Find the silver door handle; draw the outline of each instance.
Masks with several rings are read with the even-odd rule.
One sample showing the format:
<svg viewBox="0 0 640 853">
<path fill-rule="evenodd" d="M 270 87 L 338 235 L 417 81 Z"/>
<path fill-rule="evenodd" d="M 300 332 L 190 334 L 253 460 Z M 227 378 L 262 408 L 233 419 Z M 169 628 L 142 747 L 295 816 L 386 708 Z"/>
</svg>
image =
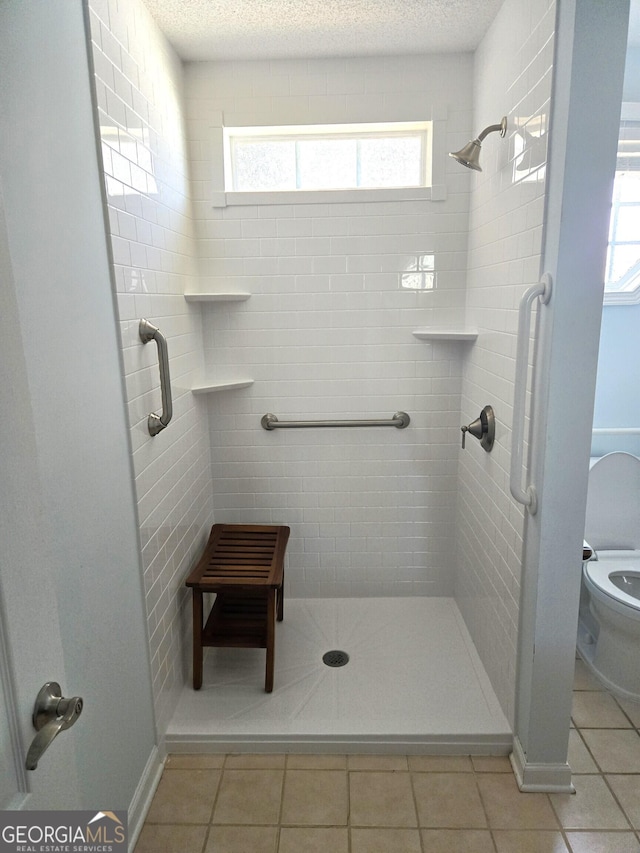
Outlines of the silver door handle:
<svg viewBox="0 0 640 853">
<path fill-rule="evenodd" d="M 83 708 L 83 700 L 79 697 L 74 697 L 67 699 L 62 697 L 60 685 L 56 682 L 47 682 L 38 693 L 33 714 L 33 724 L 38 733 L 34 739 L 28 751 L 25 764 L 27 770 L 35 770 L 41 757 L 58 734 L 74 725 Z"/>
<path fill-rule="evenodd" d="M 156 341 L 158 352 L 162 406 L 162 414 L 150 413 L 148 417 L 148 429 L 151 436 L 155 436 L 167 426 L 173 415 L 170 380 L 167 341 L 158 328 L 145 319 L 141 319 L 139 325 L 139 334 L 141 341 L 145 344 L 152 340 Z"/>
</svg>

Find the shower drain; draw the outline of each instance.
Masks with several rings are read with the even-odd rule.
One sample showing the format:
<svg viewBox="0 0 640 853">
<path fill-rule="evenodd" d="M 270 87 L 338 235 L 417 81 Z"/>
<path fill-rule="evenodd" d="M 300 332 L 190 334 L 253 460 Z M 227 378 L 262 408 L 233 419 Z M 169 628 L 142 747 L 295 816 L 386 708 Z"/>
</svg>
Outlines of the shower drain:
<svg viewBox="0 0 640 853">
<path fill-rule="evenodd" d="M 349 660 L 349 656 L 346 652 L 339 650 L 332 650 L 324 653 L 322 660 L 327 666 L 334 667 L 340 667 L 346 665 Z"/>
</svg>

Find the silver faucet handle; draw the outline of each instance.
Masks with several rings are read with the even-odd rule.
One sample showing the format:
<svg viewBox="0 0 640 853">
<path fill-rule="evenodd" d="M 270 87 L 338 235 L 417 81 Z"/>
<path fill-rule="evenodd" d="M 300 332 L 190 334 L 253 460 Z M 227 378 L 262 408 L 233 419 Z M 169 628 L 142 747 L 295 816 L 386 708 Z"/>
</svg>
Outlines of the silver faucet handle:
<svg viewBox="0 0 640 853">
<path fill-rule="evenodd" d="M 468 432 L 480 441 L 482 447 L 485 451 L 490 452 L 493 446 L 495 435 L 495 417 L 493 409 L 490 405 L 486 405 L 482 410 L 478 418 L 473 421 L 470 424 L 461 426 L 462 434 L 462 449 L 465 449 L 465 443 L 466 433 Z"/>
</svg>

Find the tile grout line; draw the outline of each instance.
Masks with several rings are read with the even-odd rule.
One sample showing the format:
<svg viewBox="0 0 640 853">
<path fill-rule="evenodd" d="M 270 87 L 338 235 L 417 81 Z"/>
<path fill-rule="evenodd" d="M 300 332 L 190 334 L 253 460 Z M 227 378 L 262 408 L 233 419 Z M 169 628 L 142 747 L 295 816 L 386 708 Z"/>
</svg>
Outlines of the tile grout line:
<svg viewBox="0 0 640 853">
<path fill-rule="evenodd" d="M 497 842 L 490 820 L 481 788 L 479 784 L 478 777 L 481 773 L 476 769 L 470 757 L 471 766 L 478 794 L 483 810 L 490 839 L 495 852 L 498 850 Z"/>
<path fill-rule="evenodd" d="M 346 762 L 347 794 L 347 845 L 348 853 L 352 853 L 353 844 L 351 816 L 351 772 L 349 766 L 349 759 L 347 755 Z"/>
<path fill-rule="evenodd" d="M 580 739 L 592 760 L 598 770 L 598 774 L 603 781 L 606 787 L 627 823 L 635 839 L 640 841 L 640 833 L 634 826 L 624 807 L 622 805 L 609 782 L 607 775 L 596 758 L 583 735 L 583 729 L 590 728 L 585 726 L 578 726 L 572 716 L 572 721 Z M 583 693 L 587 692 L 600 693 L 611 696 L 615 704 L 629 722 L 631 728 L 619 729 L 607 729 L 611 731 L 627 731 L 632 730 L 640 735 L 640 733 L 630 717 L 618 702 L 617 697 L 607 690 L 574 690 L 574 693 L 579 692 Z M 615 831 L 613 830 L 590 830 L 593 831 Z M 621 832 L 626 832 L 629 830 L 614 830 Z M 567 839 L 567 843 L 570 850 L 572 848 Z M 594 775 L 592 774 L 574 774 L 577 775 Z M 612 774 L 615 775 L 625 775 L 627 774 Z M 631 773 L 629 775 L 638 775 Z"/>
<path fill-rule="evenodd" d="M 426 853 L 424 847 L 423 834 L 420 825 L 420 820 L 414 781 L 414 773 L 411 769 L 410 763 L 407 756 L 407 765 L 414 808 L 416 819 L 418 837 L 421 853 Z"/>
<path fill-rule="evenodd" d="M 206 853 L 207 846 L 214 827 L 213 818 L 218 799 L 222 785 L 222 781 L 225 765 L 228 757 L 225 755 L 222 761 L 221 767 L 219 769 L 219 775 L 218 782 L 209 817 L 209 822 L 205 834 L 204 844 L 202 849 L 202 853 Z"/>
</svg>

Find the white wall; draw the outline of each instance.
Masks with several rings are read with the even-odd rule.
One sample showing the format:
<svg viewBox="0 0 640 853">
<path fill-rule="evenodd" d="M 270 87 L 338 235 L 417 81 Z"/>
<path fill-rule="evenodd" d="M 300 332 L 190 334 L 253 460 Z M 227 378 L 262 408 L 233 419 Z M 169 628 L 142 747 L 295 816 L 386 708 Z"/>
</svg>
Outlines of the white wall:
<svg viewBox="0 0 640 853">
<path fill-rule="evenodd" d="M 417 342 L 410 332 L 423 325 L 462 326 L 464 316 L 469 175 L 445 155 L 465 143 L 471 129 L 471 55 L 444 55 L 307 61 L 191 63 L 186 66 L 186 91 L 201 287 L 216 290 L 245 290 L 253 294 L 248 302 L 203 309 L 205 364 L 210 374 L 252 376 L 256 383 L 249 389 L 215 395 L 209 403 L 216 521 L 291 524 L 286 585 L 295 596 L 451 594 L 453 587 L 454 518 L 459 437 L 460 344 Z M 430 119 L 437 119 L 436 153 L 443 200 L 385 200 L 341 203 L 318 195 L 316 203 L 294 202 L 212 207 L 219 194 L 220 158 L 215 143 L 218 126 Z M 297 430 L 266 432 L 260 427 L 260 416 L 271 411 L 281 419 L 387 417 L 403 409 L 413 418 L 409 429 Z M 438 288 L 432 292 L 402 292 L 398 279 L 412 254 L 435 252 Z"/>
<path fill-rule="evenodd" d="M 630 0 L 616 0 L 604 5 L 598 0 L 567 0 L 558 6 L 554 79 L 548 161 L 549 167 L 543 247 L 544 268 L 554 279 L 552 299 L 541 313 L 533 391 L 531 477 L 538 495 L 538 512 L 527 516 L 523 562 L 514 765 L 522 785 L 539 789 L 539 784 L 570 790 L 570 768 L 566 762 L 571 709 L 589 456 L 606 249 L 617 146 Z"/>
<path fill-rule="evenodd" d="M 55 753 L 55 765 L 44 763 L 34 780 L 24 769 L 25 746 L 29 745 L 33 736 L 32 712 L 34 699 L 44 682 L 54 677 L 67 686 L 54 580 L 46 570 L 49 561 L 47 544 L 53 540 L 48 517 L 45 512 L 24 344 L 6 223 L 0 175 L 0 332 L 3 370 L 0 386 L 0 429 L 2 436 L 2 451 L 0 455 L 0 480 L 3 485 L 0 495 L 0 678 L 0 714 L 0 809 L 22 808 L 30 782 L 29 805 L 39 795 L 33 791 L 40 784 L 55 784 L 56 774 L 65 773 L 67 794 L 57 802 L 64 807 L 77 806 L 77 774 L 75 762 L 75 743 L 71 740 L 63 742 Z M 36 666 L 25 652 L 31 642 L 39 647 L 38 639 L 46 641 L 46 654 L 40 653 Z M 27 600 L 25 590 L 34 588 L 40 595 L 28 595 L 28 619 L 20 603 Z M 11 81 L 3 91 L 11 90 Z"/>
<path fill-rule="evenodd" d="M 20 555 L 3 565 L 4 613 L 18 671 L 14 673 L 20 710 L 31 704 L 45 680 L 59 680 L 68 695 L 82 695 L 85 703 L 82 717 L 66 737 L 75 747 L 80 802 L 69 802 L 77 786 L 62 763 L 44 801 L 52 807 L 89 808 L 108 801 L 113 808 L 128 808 L 154 746 L 154 725 L 144 621 L 130 455 L 113 298 L 108 261 L 87 62 L 87 49 L 82 4 L 57 0 L 44 4 L 3 3 L 0 9 L 0 74 L 3 80 L 0 102 L 0 174 L 6 221 L 4 304 L 17 324 L 3 343 L 4 385 L 18 383 L 12 398 L 25 418 L 22 437 L 18 434 L 15 409 L 4 413 L 7 439 L 1 452 L 17 454 L 4 465 L 3 522 L 20 512 L 21 522 L 3 532 L 3 556 Z M 51 636 L 41 638 L 42 654 L 24 663 L 20 633 L 28 633 L 32 643 L 51 624 Z M 65 672 L 41 672 L 57 642 L 56 618 L 59 624 Z M 17 460 L 25 458 L 25 478 L 11 490 Z M 41 597 L 49 595 L 47 618 L 39 620 Z M 32 523 L 23 547 L 17 538 L 28 521 Z M 42 762 L 56 761 L 56 743 Z M 20 572 L 25 555 L 33 560 Z"/>
<path fill-rule="evenodd" d="M 636 102 L 640 101 L 640 47 L 636 45 L 629 45 L 627 50 L 626 59 L 624 85 L 623 100 Z"/>
<path fill-rule="evenodd" d="M 202 349 L 199 313 L 185 303 L 182 293 L 192 285 L 195 258 L 182 115 L 182 65 L 139 0 L 90 0 L 90 21 L 102 150 L 133 453 L 155 705 L 159 731 L 163 732 L 187 673 L 190 627 L 190 601 L 183 581 L 205 542 L 212 519 L 209 446 L 205 411 L 190 392 L 192 375 L 199 370 Z M 147 414 L 161 409 L 156 344 L 142 345 L 138 337 L 138 320 L 144 316 L 160 328 L 168 342 L 174 413 L 172 423 L 154 439 L 147 432 Z"/>
<path fill-rule="evenodd" d="M 637 393 L 637 367 L 640 345 L 637 333 L 640 305 L 606 305 L 603 307 L 593 429 L 640 428 L 640 404 Z M 607 433 L 593 435 L 592 455 L 597 456 L 616 450 L 621 450 L 640 455 L 640 435 L 618 435 Z M 636 103 L 640 101 L 640 48 L 630 44 L 627 49 L 622 101 Z"/>
<path fill-rule="evenodd" d="M 593 427 L 597 429 L 633 428 L 640 429 L 640 405 L 637 392 L 637 367 L 640 356 L 640 341 L 637 334 L 640 306 L 636 305 L 610 306 L 605 305 L 603 309 Z M 640 435 L 609 435 L 593 435 L 592 455 L 599 455 L 618 449 L 640 455 Z"/>
<path fill-rule="evenodd" d="M 475 442 L 467 442 L 468 452 L 461 454 L 459 479 L 457 600 L 504 710 L 513 720 L 513 713 L 523 525 L 523 513 L 509 493 L 513 385 L 518 303 L 525 289 L 539 280 L 545 185 L 543 168 L 523 181 L 528 172 L 514 172 L 514 135 L 517 127 L 529 122 L 533 129 L 539 121 L 547 131 L 552 68 L 555 7 L 553 0 L 506 0 L 474 57 L 474 133 L 508 115 L 509 129 L 504 141 L 495 133 L 483 142 L 482 173 L 474 175 L 470 211 L 467 319 L 480 330 L 480 337 L 464 363 L 462 391 L 462 420 L 474 419 L 487 402 L 494 407 L 497 420 L 496 441 L 492 454 L 485 454 Z"/>
</svg>

